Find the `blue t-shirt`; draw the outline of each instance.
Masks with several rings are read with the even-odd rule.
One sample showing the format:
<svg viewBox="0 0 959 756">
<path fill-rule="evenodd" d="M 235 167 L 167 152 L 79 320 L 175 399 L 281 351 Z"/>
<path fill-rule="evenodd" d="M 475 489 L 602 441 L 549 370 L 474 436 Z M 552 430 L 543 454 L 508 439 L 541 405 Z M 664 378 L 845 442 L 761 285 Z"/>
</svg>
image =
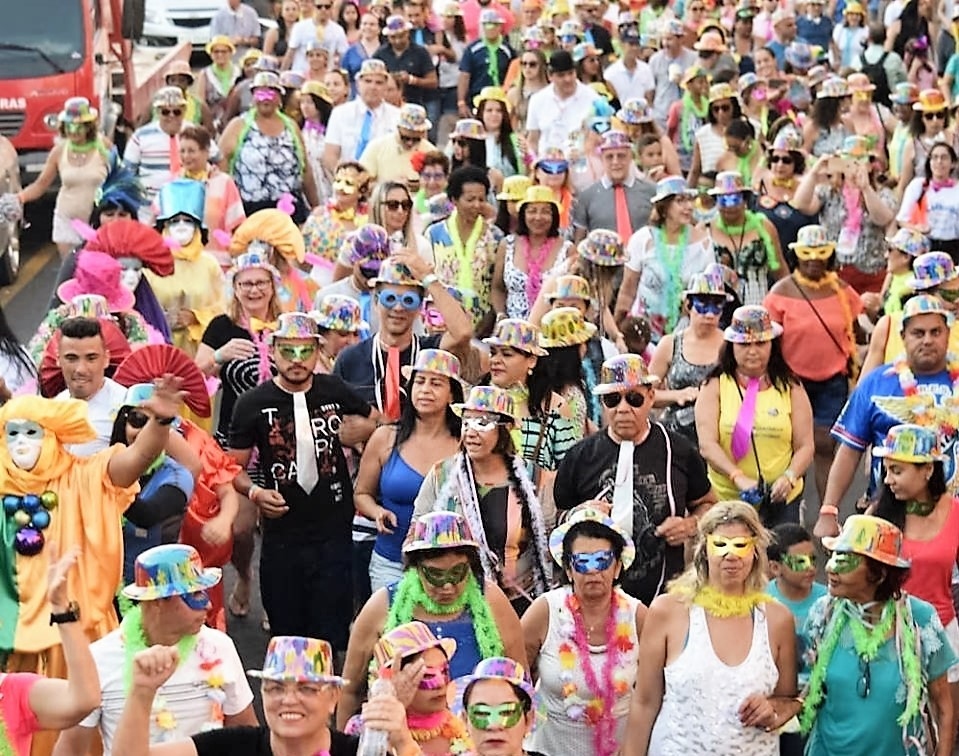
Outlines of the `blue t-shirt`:
<svg viewBox="0 0 959 756">
<path fill-rule="evenodd" d="M 833 22 L 827 17 L 823 15 L 816 19 L 804 15 L 797 18 L 797 30 L 798 36 L 804 39 L 811 45 L 815 45 L 820 47 L 824 50 L 829 50 L 834 27 Z"/>
<path fill-rule="evenodd" d="M 826 693 L 810 734 L 805 752 L 806 756 L 903 756 L 902 732 L 897 720 L 904 710 L 906 692 L 895 648 L 894 637 L 890 637 L 879 649 L 875 658 L 870 661 L 868 695 L 862 695 L 864 673 L 848 624 L 841 635 L 828 667 L 825 680 Z M 908 596 L 920 643 L 920 665 L 924 680 L 931 681 L 941 677 L 958 661 L 936 612 L 931 604 L 912 596 Z M 809 665 L 817 645 L 824 638 L 826 613 L 832 598 L 825 597 L 813 604 L 802 633 L 806 647 L 812 650 L 803 656 L 804 665 Z M 917 722 L 912 722 L 909 727 L 910 734 L 918 734 Z M 918 753 L 912 748 L 907 754 Z"/>
<path fill-rule="evenodd" d="M 846 405 L 832 429 L 832 436 L 845 445 L 863 453 L 867 447 L 881 445 L 889 429 L 895 425 L 914 421 L 908 409 L 902 401 L 897 402 L 893 398 L 903 398 L 903 392 L 893 365 L 889 363 L 876 368 L 864 378 L 850 396 Z M 933 395 L 938 403 L 952 395 L 952 386 L 948 371 L 944 370 L 935 374 L 917 376 L 918 393 Z M 943 450 L 946 481 L 951 481 L 956 469 L 955 453 L 956 449 L 955 436 L 951 436 Z M 870 490 L 874 490 L 881 474 L 881 458 L 872 458 Z"/>
</svg>

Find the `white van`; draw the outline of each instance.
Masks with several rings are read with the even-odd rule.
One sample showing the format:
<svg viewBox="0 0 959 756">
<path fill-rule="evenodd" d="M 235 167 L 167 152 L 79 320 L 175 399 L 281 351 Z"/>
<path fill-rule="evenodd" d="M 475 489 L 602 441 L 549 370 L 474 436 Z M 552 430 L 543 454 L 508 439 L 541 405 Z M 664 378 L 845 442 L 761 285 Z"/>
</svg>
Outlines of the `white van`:
<svg viewBox="0 0 959 756">
<path fill-rule="evenodd" d="M 226 0 L 146 0 L 142 41 L 148 44 L 168 46 L 187 41 L 196 49 L 203 48 L 210 39 L 210 25 L 212 18 L 218 11 L 226 6 Z M 274 26 L 275 22 L 260 15 L 261 31 Z M 258 3 L 248 3 L 263 14 Z"/>
</svg>

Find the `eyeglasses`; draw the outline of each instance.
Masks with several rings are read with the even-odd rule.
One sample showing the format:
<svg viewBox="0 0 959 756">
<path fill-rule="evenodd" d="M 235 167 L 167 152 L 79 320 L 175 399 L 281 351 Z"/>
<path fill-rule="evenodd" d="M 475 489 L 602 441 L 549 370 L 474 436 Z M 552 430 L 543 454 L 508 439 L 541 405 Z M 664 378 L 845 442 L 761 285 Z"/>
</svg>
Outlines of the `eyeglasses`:
<svg viewBox="0 0 959 756">
<path fill-rule="evenodd" d="M 769 157 L 768 161 L 770 165 L 774 165 L 778 163 L 781 163 L 785 165 L 791 165 L 795 162 L 791 155 L 787 155 L 781 156 L 773 155 Z"/>
<path fill-rule="evenodd" d="M 744 200 L 741 193 L 736 193 L 734 194 L 729 194 L 717 195 L 716 200 L 716 204 L 720 207 L 730 208 L 739 206 L 743 204 Z"/>
<path fill-rule="evenodd" d="M 168 116 L 178 117 L 183 114 L 183 110 L 179 108 L 161 108 L 159 112 L 163 116 Z"/>
<path fill-rule="evenodd" d="M 540 63 L 536 60 L 528 60 L 526 61 L 521 61 L 521 67 L 538 67 Z"/>
<path fill-rule="evenodd" d="M 258 280 L 248 280 L 237 282 L 236 286 L 240 291 L 249 292 L 255 289 L 258 290 L 265 290 L 272 285 L 272 279 L 262 279 Z"/>
<path fill-rule="evenodd" d="M 378 303 L 386 309 L 392 309 L 399 305 L 405 310 L 410 311 L 416 310 L 421 306 L 422 298 L 418 292 L 400 292 L 390 289 L 383 289 L 378 294 Z"/>
<path fill-rule="evenodd" d="M 587 574 L 593 572 L 600 572 L 604 571 L 613 565 L 615 558 L 613 551 L 608 549 L 593 552 L 572 554 L 570 557 L 570 565 L 574 571 L 580 574 Z"/>
<path fill-rule="evenodd" d="M 785 567 L 796 572 L 804 572 L 815 568 L 817 559 L 815 554 L 802 554 L 798 555 L 782 554 L 780 561 Z"/>
<path fill-rule="evenodd" d="M 517 701 L 493 706 L 482 704 L 471 705 L 467 707 L 467 715 L 471 725 L 480 730 L 490 730 L 498 728 L 507 729 L 513 727 L 519 723 L 523 716 L 523 705 Z"/>
<path fill-rule="evenodd" d="M 871 678 L 870 661 L 864 654 L 860 654 L 859 658 L 860 674 L 857 684 L 857 692 L 860 697 L 865 698 L 869 696 L 871 685 Z"/>
<path fill-rule="evenodd" d="M 419 565 L 419 571 L 423 578 L 431 585 L 435 587 L 442 587 L 448 585 L 457 585 L 466 580 L 470 572 L 470 566 L 468 562 L 463 562 L 446 569 L 442 569 L 426 565 Z"/>
<path fill-rule="evenodd" d="M 923 119 L 927 121 L 937 120 L 946 118 L 946 111 L 940 111 L 938 112 L 928 112 L 923 114 Z"/>
<path fill-rule="evenodd" d="M 713 113 L 728 112 L 732 110 L 732 106 L 729 104 L 713 104 L 710 108 Z"/>
<path fill-rule="evenodd" d="M 714 534 L 710 534 L 706 536 L 707 546 L 707 553 L 711 556 L 724 556 L 728 555 L 743 558 L 753 553 L 756 541 L 756 537 L 738 537 L 732 538 L 725 536 Z"/>
<path fill-rule="evenodd" d="M 135 429 L 143 429 L 149 420 L 149 416 L 141 411 L 132 408 L 127 415 L 126 421 L 129 426 Z"/>
<path fill-rule="evenodd" d="M 281 357 L 289 361 L 304 361 L 313 356 L 317 348 L 315 344 L 299 344 L 293 345 L 289 344 L 277 345 L 277 350 Z"/>
<path fill-rule="evenodd" d="M 313 699 L 320 695 L 323 691 L 323 686 L 305 683 L 295 683 L 291 684 L 275 681 L 264 681 L 261 686 L 261 692 L 265 697 L 276 698 L 280 698 L 288 692 L 292 692 L 298 699 L 303 700 Z"/>
<path fill-rule="evenodd" d="M 826 565 L 827 572 L 838 574 L 847 574 L 855 570 L 863 563 L 864 559 L 863 555 L 847 552 L 836 552 L 831 555 Z"/>
<path fill-rule="evenodd" d="M 616 392 L 614 393 L 604 394 L 601 398 L 602 402 L 606 407 L 611 409 L 619 406 L 623 398 L 631 408 L 639 408 L 643 406 L 645 401 L 645 397 L 642 393 L 636 392 Z"/>
<path fill-rule="evenodd" d="M 473 430 L 482 433 L 490 432 L 497 428 L 501 423 L 497 420 L 474 417 L 469 418 L 463 418 L 462 423 L 463 430 Z"/>
<path fill-rule="evenodd" d="M 420 174 L 420 178 L 425 181 L 439 181 L 447 177 L 444 172 L 434 172 L 424 172 Z"/>
<path fill-rule="evenodd" d="M 700 315 L 721 315 L 723 308 L 723 303 L 715 299 L 709 298 L 695 297 L 690 300 L 692 308 Z"/>
<path fill-rule="evenodd" d="M 448 686 L 450 679 L 450 668 L 448 663 L 441 666 L 426 666 L 423 677 L 418 686 L 420 690 L 438 690 Z"/>
<path fill-rule="evenodd" d="M 406 212 L 410 211 L 413 205 L 413 203 L 409 200 L 384 200 L 381 204 L 391 211 L 402 210 Z M 405 142 L 408 138 L 406 137 L 400 137 Z M 419 137 L 417 137 L 413 140 L 418 143 Z"/>
<path fill-rule="evenodd" d="M 189 593 L 180 595 L 181 600 L 190 608 L 197 611 L 206 610 L 210 605 L 209 593 L 205 590 L 199 590 Z"/>
</svg>

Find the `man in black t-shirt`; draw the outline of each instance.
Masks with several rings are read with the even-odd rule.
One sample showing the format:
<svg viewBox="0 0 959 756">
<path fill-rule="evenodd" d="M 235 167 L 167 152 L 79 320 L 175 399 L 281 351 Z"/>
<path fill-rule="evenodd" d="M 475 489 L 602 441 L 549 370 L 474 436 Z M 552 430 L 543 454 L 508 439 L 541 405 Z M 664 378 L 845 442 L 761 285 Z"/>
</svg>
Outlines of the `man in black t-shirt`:
<svg viewBox="0 0 959 756">
<path fill-rule="evenodd" d="M 622 578 L 623 590 L 647 604 L 684 568 L 684 544 L 697 533 L 697 520 L 716 499 L 707 476 L 706 464 L 699 453 L 686 439 L 649 420 L 658 378 L 648 374 L 645 363 L 639 355 L 623 354 L 608 360 L 602 364 L 600 382 L 593 391 L 602 398 L 608 423 L 606 431 L 588 437 L 569 450 L 559 466 L 554 486 L 555 503 L 558 510 L 569 510 L 587 501 L 599 499 L 610 502 L 611 516 L 632 535 L 637 551 L 636 560 Z"/>
<path fill-rule="evenodd" d="M 320 338 L 314 319 L 302 313 L 282 314 L 271 337 L 271 354 L 279 375 L 242 395 L 236 402 L 229 434 L 230 453 L 245 468 L 254 449 L 259 453 L 259 465 L 266 479 L 266 489 L 252 484 L 245 473 L 237 477 L 236 489 L 257 505 L 264 517 L 260 569 L 261 598 L 274 635 L 305 635 L 329 640 L 337 652 L 345 652 L 350 619 L 353 615 L 351 573 L 351 525 L 354 514 L 352 484 L 342 446 L 364 442 L 375 428 L 368 403 L 336 376 L 314 374 Z"/>
<path fill-rule="evenodd" d="M 402 16 L 394 15 L 389 17 L 383 30 L 387 40 L 374 54 L 375 58 L 382 60 L 391 74 L 396 74 L 403 87 L 404 101 L 421 105 L 425 107 L 429 99 L 434 95 L 438 85 L 438 75 L 430 54 L 423 45 L 412 43 L 411 38 L 412 25 Z"/>
</svg>

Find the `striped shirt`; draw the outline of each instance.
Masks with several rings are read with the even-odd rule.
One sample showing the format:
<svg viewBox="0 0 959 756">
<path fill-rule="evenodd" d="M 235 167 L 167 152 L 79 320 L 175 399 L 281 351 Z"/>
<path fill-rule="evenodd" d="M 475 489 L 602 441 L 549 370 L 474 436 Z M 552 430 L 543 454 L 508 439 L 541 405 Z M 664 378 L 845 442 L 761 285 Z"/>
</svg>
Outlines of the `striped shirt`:
<svg viewBox="0 0 959 756">
<path fill-rule="evenodd" d="M 163 185 L 176 177 L 171 169 L 171 159 L 175 168 L 179 170 L 179 142 L 178 137 L 170 135 L 163 131 L 155 120 L 135 130 L 126 146 L 123 160 L 138 177 L 151 200 Z"/>
</svg>

